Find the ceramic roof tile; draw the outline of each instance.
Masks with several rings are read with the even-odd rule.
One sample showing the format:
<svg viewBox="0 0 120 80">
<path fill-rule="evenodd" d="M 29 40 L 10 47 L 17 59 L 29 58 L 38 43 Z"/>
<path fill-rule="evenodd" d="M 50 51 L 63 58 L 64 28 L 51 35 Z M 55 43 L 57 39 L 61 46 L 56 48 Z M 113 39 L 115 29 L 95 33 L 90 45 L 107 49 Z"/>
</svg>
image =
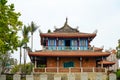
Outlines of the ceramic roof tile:
<svg viewBox="0 0 120 80">
<path fill-rule="evenodd" d="M 37 52 L 29 52 L 29 56 L 61 56 L 65 57 L 63 56 L 70 57 L 74 57 L 72 56 L 77 57 L 96 57 L 105 56 L 109 56 L 110 54 L 111 53 L 104 52 L 100 52 L 86 51 L 41 51 Z"/>
</svg>

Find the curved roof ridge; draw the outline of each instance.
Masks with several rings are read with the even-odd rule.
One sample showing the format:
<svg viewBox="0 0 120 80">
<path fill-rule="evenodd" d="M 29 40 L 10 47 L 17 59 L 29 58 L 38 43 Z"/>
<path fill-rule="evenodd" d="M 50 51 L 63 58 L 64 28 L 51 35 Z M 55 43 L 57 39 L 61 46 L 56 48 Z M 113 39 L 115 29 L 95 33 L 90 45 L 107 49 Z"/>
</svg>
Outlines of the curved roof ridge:
<svg viewBox="0 0 120 80">
<path fill-rule="evenodd" d="M 58 33 L 63 32 L 68 32 L 66 33 L 74 32 L 78 32 L 80 31 L 76 29 L 78 28 L 72 28 L 72 27 L 68 25 L 68 18 L 66 18 L 66 20 L 64 24 L 61 28 L 57 28 L 53 31 Z"/>
</svg>

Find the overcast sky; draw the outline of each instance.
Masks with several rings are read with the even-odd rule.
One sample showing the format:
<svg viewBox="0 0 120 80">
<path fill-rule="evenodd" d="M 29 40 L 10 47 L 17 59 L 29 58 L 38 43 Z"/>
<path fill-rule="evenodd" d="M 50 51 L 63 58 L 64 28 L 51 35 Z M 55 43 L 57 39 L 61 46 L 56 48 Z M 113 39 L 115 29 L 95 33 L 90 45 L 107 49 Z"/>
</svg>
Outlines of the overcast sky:
<svg viewBox="0 0 120 80">
<path fill-rule="evenodd" d="M 115 49 L 117 45 L 118 39 L 120 39 L 120 0 L 9 0 L 9 3 L 14 3 L 16 12 L 20 12 L 21 14 L 20 20 L 24 23 L 23 24 L 27 25 L 31 23 L 31 21 L 33 21 L 38 25 L 41 27 L 39 29 L 44 33 L 46 33 L 50 28 L 53 32 L 55 26 L 59 28 L 62 27 L 65 21 L 66 17 L 68 17 L 68 23 L 71 27 L 76 28 L 78 25 L 79 27 L 79 31 L 82 32 L 92 33 L 93 32 L 97 29 L 98 31 L 97 35 L 93 41 L 92 41 L 91 45 L 93 45 L 97 47 L 101 47 L 104 46 L 104 49 L 114 48 Z M 40 49 L 40 44 L 39 31 L 35 31 L 37 32 L 34 35 L 34 50 L 36 50 Z"/>
</svg>

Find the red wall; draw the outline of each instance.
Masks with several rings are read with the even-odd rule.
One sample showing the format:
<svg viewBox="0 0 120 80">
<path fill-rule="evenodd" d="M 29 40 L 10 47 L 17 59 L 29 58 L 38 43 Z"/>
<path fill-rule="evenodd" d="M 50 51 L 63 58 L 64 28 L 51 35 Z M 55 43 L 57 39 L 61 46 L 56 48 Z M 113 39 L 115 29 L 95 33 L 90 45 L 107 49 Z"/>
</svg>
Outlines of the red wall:
<svg viewBox="0 0 120 80">
<path fill-rule="evenodd" d="M 59 67 L 63 67 L 63 63 L 66 62 L 73 61 L 74 63 L 74 67 L 80 67 L 80 62 L 79 57 L 73 57 L 75 58 L 71 57 L 62 57 L 60 58 L 59 59 Z M 82 61 L 82 67 L 96 67 L 96 62 L 95 58 L 83 58 Z M 47 67 L 57 67 L 57 58 L 55 57 L 48 57 L 47 60 Z"/>
</svg>

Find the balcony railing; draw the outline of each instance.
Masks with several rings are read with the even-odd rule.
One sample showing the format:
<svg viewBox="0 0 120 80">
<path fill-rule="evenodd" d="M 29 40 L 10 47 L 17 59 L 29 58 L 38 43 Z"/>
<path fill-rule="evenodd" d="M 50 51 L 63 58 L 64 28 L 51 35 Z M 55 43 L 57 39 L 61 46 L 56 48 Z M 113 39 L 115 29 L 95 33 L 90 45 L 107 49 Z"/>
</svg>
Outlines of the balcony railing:
<svg viewBox="0 0 120 80">
<path fill-rule="evenodd" d="M 76 67 L 72 68 L 68 68 L 58 67 L 60 68 L 54 67 L 48 67 L 44 68 L 34 68 L 33 71 L 36 72 L 58 72 L 56 73 L 65 72 L 70 72 L 68 73 L 75 72 L 103 72 L 107 73 L 107 69 L 106 68 L 102 68 L 90 67 L 80 67 L 82 68 Z"/>
<path fill-rule="evenodd" d="M 81 46 L 83 47 L 75 46 L 45 46 L 44 45 L 43 50 L 88 50 L 88 47 Z"/>
</svg>

